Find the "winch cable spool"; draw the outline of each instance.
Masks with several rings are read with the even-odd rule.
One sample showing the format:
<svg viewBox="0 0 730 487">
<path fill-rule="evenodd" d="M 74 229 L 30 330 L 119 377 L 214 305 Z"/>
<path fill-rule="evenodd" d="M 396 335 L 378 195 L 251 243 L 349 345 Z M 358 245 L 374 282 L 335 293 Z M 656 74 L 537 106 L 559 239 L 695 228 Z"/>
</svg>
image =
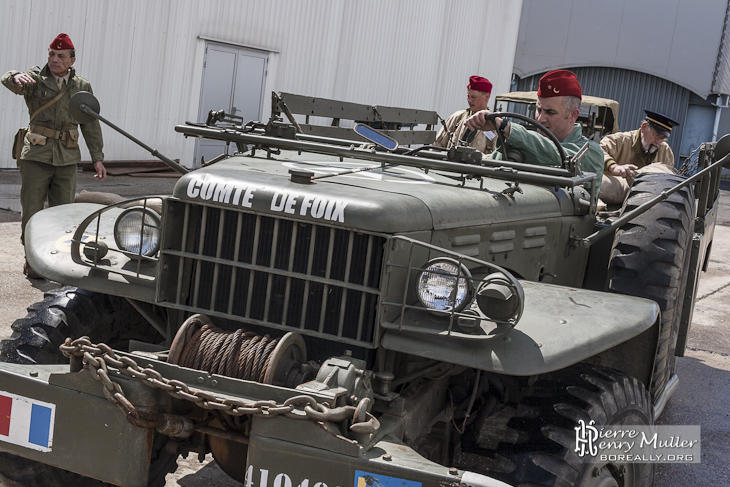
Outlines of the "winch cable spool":
<svg viewBox="0 0 730 487">
<path fill-rule="evenodd" d="M 178 331 L 171 346 L 168 362 L 181 366 L 223 376 L 269 384 L 283 385 L 287 387 L 294 387 L 311 378 L 301 371 L 301 365 L 306 362 L 306 354 L 304 342 L 301 335 L 290 332 L 280 338 L 272 338 L 268 335 L 260 335 L 253 332 L 239 329 L 232 332 L 223 330 L 213 325 L 206 315 L 193 315 L 185 321 Z"/>
</svg>

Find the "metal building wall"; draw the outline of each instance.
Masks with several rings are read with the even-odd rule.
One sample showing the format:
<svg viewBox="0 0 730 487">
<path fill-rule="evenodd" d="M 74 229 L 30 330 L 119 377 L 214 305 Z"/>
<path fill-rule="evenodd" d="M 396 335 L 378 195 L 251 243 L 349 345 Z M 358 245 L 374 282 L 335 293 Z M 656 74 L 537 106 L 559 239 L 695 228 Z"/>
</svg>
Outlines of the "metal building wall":
<svg viewBox="0 0 730 487">
<path fill-rule="evenodd" d="M 682 128 L 686 119 L 690 95 L 690 91 L 670 81 L 648 74 L 624 69 L 591 67 L 579 67 L 575 68 L 565 68 L 574 71 L 581 83 L 584 94 L 613 99 L 619 102 L 619 130 L 624 131 L 633 130 L 639 127 L 641 120 L 645 117 L 644 108 L 667 115 L 680 123 L 680 127 L 674 130 L 667 141 L 675 154 L 675 158 L 679 159 L 682 139 Z M 518 81 L 516 90 L 537 90 L 539 78 L 545 73 L 541 73 Z"/>
<path fill-rule="evenodd" d="M 617 68 L 643 72 L 677 83 L 706 99 L 712 93 L 728 94 L 722 90 L 730 88 L 730 68 L 727 31 L 728 0 L 524 0 L 514 72 L 522 77 L 566 66 L 596 66 Z"/>
<path fill-rule="evenodd" d="M 0 36 L 0 72 L 45 64 L 47 46 L 58 32 L 67 32 L 77 47 L 77 74 L 90 80 L 101 103 L 101 114 L 166 155 L 192 167 L 194 143 L 174 132 L 173 126 L 198 117 L 205 39 L 270 51 L 266 91 L 284 91 L 372 104 L 391 105 L 436 110 L 444 118 L 465 106 L 465 87 L 471 74 L 486 76 L 494 83 L 494 93 L 508 91 L 523 2 L 511 0 L 373 0 L 363 1 L 329 0 L 79 0 L 58 3 L 51 0 L 0 0 L 4 21 Z M 16 166 L 9 156 L 12 134 L 29 119 L 23 99 L 3 90 L 0 100 L 0 153 L 0 169 Z M 105 126 L 105 155 L 107 160 L 153 159 L 148 153 Z M 270 110 L 270 100 L 265 96 L 264 119 Z M 89 158 L 84 146 L 81 158 Z"/>
<path fill-rule="evenodd" d="M 726 94 L 730 93 L 730 2 L 728 2 L 725 9 L 723 27 L 713 78 L 712 93 Z"/>
</svg>

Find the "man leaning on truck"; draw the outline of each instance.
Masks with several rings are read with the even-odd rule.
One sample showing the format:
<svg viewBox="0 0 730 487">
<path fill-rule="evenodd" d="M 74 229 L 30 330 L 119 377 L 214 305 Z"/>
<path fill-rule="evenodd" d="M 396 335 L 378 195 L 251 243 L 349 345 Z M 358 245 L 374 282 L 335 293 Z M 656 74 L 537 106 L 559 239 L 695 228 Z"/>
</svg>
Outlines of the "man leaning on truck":
<svg viewBox="0 0 730 487">
<path fill-rule="evenodd" d="M 68 35 L 61 33 L 51 43 L 48 50 L 48 63 L 41 69 L 36 66 L 25 72 L 10 70 L 2 78 L 1 83 L 13 93 L 24 96 L 30 117 L 29 126 L 18 161 L 21 177 L 21 242 L 24 242 L 24 233 L 27 222 L 36 213 L 43 209 L 47 197 L 49 207 L 73 202 L 75 193 L 77 164 L 82 160 L 78 142 L 78 123 L 71 115 L 69 109 L 71 96 L 80 91 L 92 92 L 91 83 L 75 74 L 75 48 Z M 96 171 L 95 178 L 101 181 L 106 178 L 106 170 L 103 164 L 103 144 L 101 128 L 97 119 L 89 123 L 80 125 Z M 43 278 L 30 267 L 26 259 L 23 273 L 30 278 Z"/>
<path fill-rule="evenodd" d="M 635 177 L 638 173 L 653 172 L 674 173 L 674 153 L 666 141 L 672 130 L 679 123 L 666 116 L 656 112 L 644 110 L 646 115 L 639 129 L 633 131 L 610 134 L 603 138 L 600 143 L 604 153 L 605 170 L 600 195 L 601 200 L 609 204 L 622 204 L 628 193 Z"/>
</svg>

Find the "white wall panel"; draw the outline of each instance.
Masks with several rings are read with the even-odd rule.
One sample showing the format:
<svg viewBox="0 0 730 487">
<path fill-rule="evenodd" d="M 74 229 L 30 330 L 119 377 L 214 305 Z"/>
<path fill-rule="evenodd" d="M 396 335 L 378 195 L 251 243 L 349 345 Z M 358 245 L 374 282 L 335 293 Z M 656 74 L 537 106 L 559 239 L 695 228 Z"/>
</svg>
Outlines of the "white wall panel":
<svg viewBox="0 0 730 487">
<path fill-rule="evenodd" d="M 77 48 L 77 74 L 90 80 L 100 101 L 102 115 L 166 155 L 192 167 L 194 143 L 173 131 L 175 125 L 197 118 L 205 38 L 270 51 L 266 89 L 373 104 L 399 106 L 435 110 L 444 118 L 454 111 L 466 107 L 465 90 L 469 75 L 480 74 L 494 82 L 494 93 L 508 92 L 523 2 L 511 0 L 129 0 L 74 0 L 60 3 L 51 0 L 0 0 L 4 23 L 0 35 L 0 72 L 45 64 L 47 46 L 59 31 L 68 33 Z M 9 156 L 11 138 L 17 128 L 29 120 L 22 98 L 2 89 L 0 99 L 0 168 L 15 167 Z M 154 157 L 109 128 L 104 126 L 106 160 L 148 160 Z M 268 118 L 270 99 L 265 96 L 264 119 Z M 82 157 L 89 158 L 84 147 Z"/>
</svg>

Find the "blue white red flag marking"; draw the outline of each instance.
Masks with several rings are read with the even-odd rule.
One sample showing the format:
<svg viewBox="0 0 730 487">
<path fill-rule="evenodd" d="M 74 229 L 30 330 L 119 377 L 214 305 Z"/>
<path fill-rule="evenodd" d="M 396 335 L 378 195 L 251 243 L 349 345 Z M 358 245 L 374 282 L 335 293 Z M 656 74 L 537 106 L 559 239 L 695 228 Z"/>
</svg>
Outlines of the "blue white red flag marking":
<svg viewBox="0 0 730 487">
<path fill-rule="evenodd" d="M 393 477 L 356 470 L 355 477 L 354 487 L 420 487 L 423 485 L 420 482 Z"/>
<path fill-rule="evenodd" d="M 0 390 L 0 441 L 9 443 L 44 452 L 50 452 L 52 448 L 53 431 L 55 419 L 55 411 L 56 405 L 6 392 Z"/>
</svg>

